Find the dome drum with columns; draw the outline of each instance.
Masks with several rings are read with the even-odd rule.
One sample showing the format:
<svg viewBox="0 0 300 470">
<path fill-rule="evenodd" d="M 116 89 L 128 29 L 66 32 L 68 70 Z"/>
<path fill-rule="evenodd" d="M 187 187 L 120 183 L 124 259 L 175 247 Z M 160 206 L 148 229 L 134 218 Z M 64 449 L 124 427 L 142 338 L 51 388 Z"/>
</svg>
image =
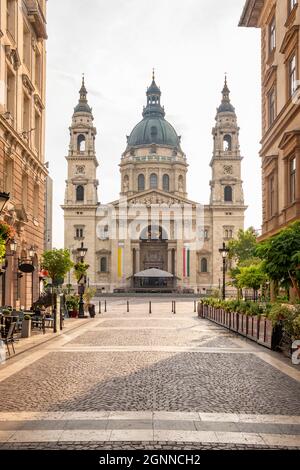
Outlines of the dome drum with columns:
<svg viewBox="0 0 300 470">
<path fill-rule="evenodd" d="M 67 159 L 68 167 L 65 202 L 63 206 L 65 222 L 65 247 L 70 249 L 75 261 L 81 242 L 88 248 L 87 256 L 89 283 L 100 291 L 112 292 L 116 289 L 140 291 L 156 290 L 163 291 L 191 289 L 201 293 L 218 287 L 222 276 L 219 248 L 233 237 L 244 224 L 245 209 L 241 176 L 241 160 L 239 141 L 239 131 L 235 110 L 230 101 L 230 94 L 226 78 L 222 94 L 222 102 L 217 111 L 215 126 L 213 130 L 214 145 L 211 163 L 212 172 L 210 204 L 204 207 L 203 244 L 195 249 L 190 240 L 178 237 L 176 229 L 176 216 L 171 210 L 170 219 L 167 223 L 159 218 L 154 227 L 148 224 L 153 211 L 160 215 L 162 207 L 189 207 L 192 226 L 197 224 L 197 203 L 188 199 L 186 177 L 188 169 L 187 159 L 181 147 L 181 138 L 173 127 L 165 118 L 165 111 L 161 103 L 161 89 L 157 86 L 153 72 L 152 82 L 146 93 L 146 104 L 142 113 L 142 119 L 134 128 L 127 138 L 127 145 L 120 162 L 121 184 L 120 199 L 111 203 L 116 219 L 119 213 L 120 201 L 127 200 L 128 208 L 143 207 L 147 209 L 136 225 L 134 237 L 124 239 L 119 231 L 117 237 L 112 237 L 107 217 L 107 206 L 99 203 L 97 194 L 98 182 L 96 174 L 98 164 L 95 151 L 96 130 L 93 123 L 92 111 L 87 100 L 87 91 L 83 80 L 78 104 L 75 108 L 70 129 L 70 147 Z M 166 279 L 154 279 L 153 273 L 169 273 Z M 129 216 L 127 221 L 128 227 L 135 222 L 133 216 Z M 145 272 L 151 274 L 145 278 Z"/>
</svg>

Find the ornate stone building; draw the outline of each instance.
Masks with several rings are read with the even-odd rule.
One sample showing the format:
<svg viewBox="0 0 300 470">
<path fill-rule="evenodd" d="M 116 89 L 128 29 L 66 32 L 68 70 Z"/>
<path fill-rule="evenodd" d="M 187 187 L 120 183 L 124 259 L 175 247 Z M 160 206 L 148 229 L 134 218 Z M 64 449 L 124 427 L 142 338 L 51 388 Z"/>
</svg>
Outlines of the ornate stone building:
<svg viewBox="0 0 300 470">
<path fill-rule="evenodd" d="M 1 304 L 15 307 L 22 306 L 29 308 L 39 295 L 39 259 L 44 249 L 45 201 L 45 182 L 47 171 L 44 165 L 45 85 L 46 54 L 45 50 L 46 30 L 46 0 L 0 0 L 0 191 L 10 193 L 10 199 L 1 218 L 12 225 L 16 231 L 15 241 L 17 250 L 15 254 L 10 251 L 10 243 L 7 247 L 7 256 L 2 265 L 0 281 Z M 24 260 L 34 263 L 35 269 L 34 274 L 21 274 L 18 270 L 18 264 Z"/>
<path fill-rule="evenodd" d="M 299 104 L 300 78 L 299 72 L 300 50 L 300 15 L 299 2 L 295 0 L 246 0 L 239 26 L 261 28 L 262 86 L 262 145 L 260 154 L 262 162 L 263 212 L 262 240 L 271 236 L 290 223 L 300 218 L 300 108 Z"/>
<path fill-rule="evenodd" d="M 75 259 L 82 242 L 87 249 L 86 261 L 90 266 L 88 274 L 89 284 L 108 292 L 118 289 L 146 289 L 154 287 L 168 289 L 170 285 L 166 277 L 164 281 L 156 279 L 143 278 L 144 270 L 155 269 L 169 273 L 173 276 L 172 285 L 179 290 L 192 289 L 196 292 L 219 287 L 222 277 L 222 263 L 219 248 L 236 234 L 238 230 L 244 227 L 244 216 L 245 208 L 241 176 L 241 158 L 239 142 L 239 130 L 235 110 L 230 101 L 228 85 L 226 80 L 222 94 L 222 101 L 217 111 L 216 122 L 213 131 L 213 156 L 210 163 L 212 172 L 210 204 L 203 207 L 188 199 L 186 179 L 188 168 L 187 159 L 181 145 L 181 139 L 173 127 L 165 118 L 165 111 L 161 104 L 161 92 L 154 79 L 147 91 L 147 101 L 143 111 L 143 119 L 135 127 L 127 139 L 127 146 L 120 161 L 121 184 L 120 199 L 108 205 L 99 204 L 97 194 L 98 182 L 96 174 L 98 165 L 95 150 L 96 130 L 91 109 L 87 101 L 87 91 L 83 81 L 79 102 L 74 111 L 70 132 L 70 146 L 67 158 L 68 166 L 65 200 L 63 207 L 65 222 L 65 247 L 71 250 Z M 182 225 L 188 225 L 190 230 L 182 229 Z"/>
</svg>

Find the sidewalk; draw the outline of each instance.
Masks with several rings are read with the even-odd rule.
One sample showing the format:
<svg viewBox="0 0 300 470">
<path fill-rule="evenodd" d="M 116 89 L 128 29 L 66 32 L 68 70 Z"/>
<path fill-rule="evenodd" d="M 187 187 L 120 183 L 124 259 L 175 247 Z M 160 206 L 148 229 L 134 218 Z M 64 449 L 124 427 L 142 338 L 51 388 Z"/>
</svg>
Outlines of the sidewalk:
<svg viewBox="0 0 300 470">
<path fill-rule="evenodd" d="M 30 338 L 21 338 L 16 342 L 14 344 L 16 354 L 12 354 L 12 349 L 10 344 L 11 357 L 9 356 L 6 348 L 6 361 L 13 358 L 47 342 L 52 340 L 87 323 L 91 319 L 89 318 L 82 319 L 74 318 L 64 319 L 64 327 L 62 331 L 58 331 L 57 333 L 53 333 L 53 329 L 46 330 L 45 335 L 41 332 L 34 333 Z"/>
</svg>

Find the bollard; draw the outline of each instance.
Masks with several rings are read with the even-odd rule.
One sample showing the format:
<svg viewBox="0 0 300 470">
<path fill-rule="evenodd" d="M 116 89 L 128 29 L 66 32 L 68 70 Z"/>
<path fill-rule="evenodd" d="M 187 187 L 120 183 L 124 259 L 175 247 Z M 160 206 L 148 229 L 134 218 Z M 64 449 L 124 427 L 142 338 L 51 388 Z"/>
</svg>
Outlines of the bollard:
<svg viewBox="0 0 300 470">
<path fill-rule="evenodd" d="M 127 313 L 129 313 L 130 309 L 129 305 L 129 301 L 127 301 Z"/>
<path fill-rule="evenodd" d="M 197 311 L 196 306 L 196 301 L 194 301 L 194 313 L 198 312 Z"/>
<path fill-rule="evenodd" d="M 105 312 L 107 312 L 107 301 L 105 299 Z"/>
<path fill-rule="evenodd" d="M 174 311 L 174 301 L 172 301 L 172 314 Z"/>
<path fill-rule="evenodd" d="M 101 301 L 99 301 L 99 314 L 101 314 Z"/>
<path fill-rule="evenodd" d="M 150 300 L 149 305 L 149 314 L 152 314 L 152 304 Z"/>
<path fill-rule="evenodd" d="M 173 313 L 176 314 L 176 301 L 174 301 Z"/>
</svg>

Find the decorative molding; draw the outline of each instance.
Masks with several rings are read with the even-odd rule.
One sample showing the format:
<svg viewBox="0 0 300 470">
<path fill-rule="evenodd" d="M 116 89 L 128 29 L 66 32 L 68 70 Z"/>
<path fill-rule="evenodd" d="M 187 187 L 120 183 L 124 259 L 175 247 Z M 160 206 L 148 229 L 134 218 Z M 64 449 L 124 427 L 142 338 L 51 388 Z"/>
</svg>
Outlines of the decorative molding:
<svg viewBox="0 0 300 470">
<path fill-rule="evenodd" d="M 280 53 L 285 54 L 289 46 L 293 40 L 297 40 L 299 30 L 300 26 L 298 25 L 294 25 L 286 33 L 284 38 L 280 49 Z"/>
<path fill-rule="evenodd" d="M 35 88 L 32 82 L 27 74 L 22 74 L 22 82 L 24 86 L 27 90 L 30 95 L 34 92 Z"/>
<path fill-rule="evenodd" d="M 45 107 L 39 95 L 40 94 L 35 93 L 34 96 L 34 102 L 40 112 L 41 114 L 42 112 L 45 108 Z"/>
<path fill-rule="evenodd" d="M 21 63 L 21 60 L 17 49 L 16 48 L 12 48 L 10 45 L 6 45 L 4 46 L 5 50 L 5 54 L 7 59 L 13 67 L 15 71 L 16 70 L 20 67 Z"/>
</svg>

